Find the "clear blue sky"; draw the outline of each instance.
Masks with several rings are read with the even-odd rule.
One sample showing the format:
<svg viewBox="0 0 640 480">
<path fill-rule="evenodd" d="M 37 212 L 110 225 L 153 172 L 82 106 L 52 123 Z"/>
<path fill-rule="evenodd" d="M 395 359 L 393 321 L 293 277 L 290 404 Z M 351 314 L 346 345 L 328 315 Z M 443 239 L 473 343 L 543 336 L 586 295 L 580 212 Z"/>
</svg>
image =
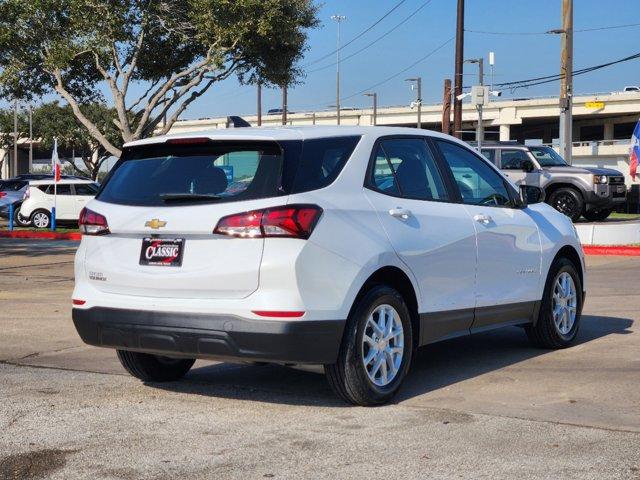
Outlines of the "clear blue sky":
<svg viewBox="0 0 640 480">
<path fill-rule="evenodd" d="M 371 47 L 342 64 L 342 98 L 348 97 L 399 72 L 450 39 L 455 33 L 456 0 L 433 0 L 407 22 Z M 495 82 L 518 80 L 557 73 L 559 69 L 560 39 L 559 35 L 495 35 L 465 32 L 465 58 L 484 56 L 487 65 L 489 50 L 496 54 Z M 560 27 L 561 0 L 466 0 L 466 30 L 522 33 L 541 32 Z M 301 64 L 309 63 L 335 50 L 336 24 L 329 19 L 333 13 L 348 16 L 342 27 L 343 44 L 374 23 L 400 0 L 325 0 L 319 11 L 321 26 L 310 32 L 309 47 Z M 381 106 L 409 104 L 414 95 L 403 79 L 412 76 L 423 76 L 423 101 L 430 103 L 441 101 L 443 78 L 453 78 L 454 41 L 405 73 L 376 88 Z M 575 33 L 575 69 L 618 59 L 640 51 L 640 26 L 627 28 Z M 197 118 L 235 114 L 255 114 L 255 87 L 242 87 L 234 78 L 215 86 L 184 114 L 182 118 Z M 638 0 L 574 0 L 574 26 L 575 30 L 639 23 Z M 302 84 L 289 91 L 289 108 L 293 111 L 321 109 L 335 103 L 335 61 L 333 57 L 309 66 L 307 70 L 328 66 L 322 70 L 308 73 Z M 575 92 L 606 92 L 620 89 L 625 85 L 640 85 L 640 60 L 635 60 L 575 78 Z M 343 50 L 343 57 L 355 52 L 392 28 L 427 0 L 405 0 L 401 6 L 364 36 Z M 504 93 L 508 96 L 527 97 L 558 93 L 558 82 Z M 268 90 L 263 93 L 263 109 L 278 108 L 281 102 L 280 91 Z M 368 98 L 358 95 L 343 101 L 343 106 L 366 106 L 371 102 Z M 469 83 L 477 78 L 477 66 L 465 65 L 465 73 Z"/>
</svg>

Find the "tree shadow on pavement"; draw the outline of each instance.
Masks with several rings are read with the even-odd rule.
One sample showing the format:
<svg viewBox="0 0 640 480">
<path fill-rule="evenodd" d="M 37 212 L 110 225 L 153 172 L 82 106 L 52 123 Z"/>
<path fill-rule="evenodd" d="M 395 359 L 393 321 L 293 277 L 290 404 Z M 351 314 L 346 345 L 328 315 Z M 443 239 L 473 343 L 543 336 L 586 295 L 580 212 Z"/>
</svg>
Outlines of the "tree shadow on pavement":
<svg viewBox="0 0 640 480">
<path fill-rule="evenodd" d="M 14 256 L 18 256 L 30 258 L 45 257 L 55 255 L 74 255 L 80 242 L 65 240 L 35 240 L 13 239 L 0 238 L 0 255 L 4 257 Z"/>
<path fill-rule="evenodd" d="M 522 328 L 508 327 L 497 330 L 450 340 L 422 347 L 415 356 L 412 368 L 396 400 L 401 401 L 430 392 L 546 354 L 553 351 L 532 347 Z M 222 363 L 192 369 L 182 382 L 148 383 L 152 387 L 176 392 L 222 398 L 294 405 L 311 405 L 329 407 L 347 407 L 331 391 L 323 375 L 291 369 L 283 366 L 273 365 L 262 366 Z M 633 320 L 624 318 L 584 315 L 576 345 L 584 344 L 609 335 L 629 334 Z"/>
</svg>

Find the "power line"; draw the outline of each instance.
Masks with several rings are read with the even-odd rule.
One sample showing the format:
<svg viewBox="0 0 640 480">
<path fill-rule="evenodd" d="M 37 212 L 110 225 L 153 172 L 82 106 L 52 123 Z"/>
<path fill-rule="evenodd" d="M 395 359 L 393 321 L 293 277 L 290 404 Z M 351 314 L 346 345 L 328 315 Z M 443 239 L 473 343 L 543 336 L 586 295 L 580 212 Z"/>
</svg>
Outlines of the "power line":
<svg viewBox="0 0 640 480">
<path fill-rule="evenodd" d="M 427 0 L 420 6 L 404 19 L 382 35 L 377 38 L 358 50 L 345 57 L 340 60 L 343 62 L 353 57 L 366 50 L 381 40 L 389 35 L 415 16 L 417 13 L 431 3 L 434 0 Z M 314 73 L 334 66 L 336 64 L 332 63 L 312 70 L 306 73 Z"/>
<path fill-rule="evenodd" d="M 564 76 L 561 74 L 555 74 L 516 81 L 506 82 L 495 84 L 496 87 L 518 88 L 535 86 L 547 83 L 551 83 L 560 80 Z M 618 64 L 640 58 L 640 52 L 639 52 L 623 58 L 597 65 L 580 69 L 573 72 L 573 76 L 582 75 L 597 70 Z"/>
<path fill-rule="evenodd" d="M 528 36 L 547 35 L 549 31 L 527 32 L 516 32 L 494 31 L 485 31 L 481 30 L 465 29 L 465 32 L 473 33 L 477 34 L 494 35 L 517 36 Z M 581 29 L 574 29 L 574 33 L 578 33 L 608 30 L 626 28 L 640 26 L 640 23 L 635 23 L 633 24 L 626 24 L 591 28 Z"/>
<path fill-rule="evenodd" d="M 349 96 L 342 99 L 342 100 L 346 100 L 360 95 L 375 88 L 384 84 L 397 77 L 424 61 L 431 56 L 443 48 L 448 44 L 454 40 L 455 36 L 452 36 L 447 40 L 424 56 L 417 60 L 413 63 L 405 68 L 381 81 Z"/>
<path fill-rule="evenodd" d="M 404 3 L 407 1 L 405 0 L 400 0 L 399 2 L 371 25 L 357 35 L 349 41 L 345 43 L 341 46 L 339 50 L 343 50 L 343 49 L 351 44 L 356 41 L 372 29 L 386 18 Z M 322 61 L 327 58 L 331 57 L 337 53 L 339 49 L 335 49 L 325 55 L 302 66 L 302 68 L 310 66 L 318 63 Z"/>
<path fill-rule="evenodd" d="M 431 51 L 408 66 L 392 75 L 377 83 L 346 97 L 342 97 L 340 101 L 345 101 L 363 94 L 396 78 L 425 60 L 443 48 L 454 40 L 456 36 L 452 36 L 447 40 Z M 305 109 L 327 104 L 330 102 L 326 102 L 311 104 L 300 105 L 299 108 Z"/>
</svg>

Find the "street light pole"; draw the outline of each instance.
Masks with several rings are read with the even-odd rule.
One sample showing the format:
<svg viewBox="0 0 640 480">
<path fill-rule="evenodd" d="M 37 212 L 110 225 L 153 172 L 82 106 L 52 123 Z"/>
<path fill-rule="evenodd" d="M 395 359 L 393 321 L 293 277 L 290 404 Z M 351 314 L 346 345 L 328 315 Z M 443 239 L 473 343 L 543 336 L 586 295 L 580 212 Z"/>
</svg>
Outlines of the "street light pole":
<svg viewBox="0 0 640 480">
<path fill-rule="evenodd" d="M 417 95 L 415 103 L 417 107 L 417 128 L 421 130 L 421 110 L 422 96 L 421 92 L 422 88 L 422 77 L 417 77 L 413 78 L 406 79 L 406 81 L 411 82 L 415 82 L 416 89 L 417 91 Z"/>
<path fill-rule="evenodd" d="M 262 125 L 262 85 L 261 81 L 258 81 L 257 86 L 257 125 L 260 126 Z"/>
<path fill-rule="evenodd" d="M 341 122 L 340 111 L 340 44 L 341 22 L 346 20 L 346 16 L 342 15 L 332 15 L 331 19 L 337 22 L 337 38 L 336 61 L 336 107 L 337 123 L 339 126 Z"/>
<path fill-rule="evenodd" d="M 17 146 L 18 138 L 18 101 L 16 98 L 14 101 L 14 144 L 13 167 L 13 174 L 9 176 L 14 176 L 18 175 L 18 144 Z"/>
<path fill-rule="evenodd" d="M 479 151 L 484 140 L 483 112 L 483 105 L 478 105 L 477 108 L 479 121 L 478 119 L 477 134 L 476 132 L 478 148 Z M 479 84 L 482 88 L 484 86 L 483 57 L 478 59 L 479 77 Z"/>
<path fill-rule="evenodd" d="M 462 102 L 457 98 L 462 95 L 463 81 L 463 67 L 464 45 L 464 0 L 457 0 L 457 16 L 456 33 L 455 56 L 454 92 L 454 106 L 453 135 L 458 138 L 462 138 Z"/>
<path fill-rule="evenodd" d="M 371 93 L 366 93 L 363 95 L 370 97 L 372 97 L 373 103 L 373 113 L 372 117 L 373 122 L 372 122 L 374 126 L 377 125 L 377 95 L 376 91 Z"/>
<path fill-rule="evenodd" d="M 478 122 L 476 130 L 476 135 L 477 149 L 480 150 L 484 139 L 483 112 L 483 104 L 477 104 L 476 107 L 478 114 Z M 469 63 L 478 64 L 479 80 L 479 87 L 482 88 L 484 87 L 484 58 L 478 58 L 476 59 L 470 59 L 465 61 L 464 63 Z M 487 101 L 489 99 L 483 97 L 483 101 Z"/>
<path fill-rule="evenodd" d="M 33 164 L 33 132 L 32 105 L 29 105 L 29 172 L 33 171 L 32 170 Z"/>
<path fill-rule="evenodd" d="M 287 84 L 284 84 L 282 88 L 282 125 L 286 125 L 287 124 L 288 102 L 288 88 Z"/>
</svg>

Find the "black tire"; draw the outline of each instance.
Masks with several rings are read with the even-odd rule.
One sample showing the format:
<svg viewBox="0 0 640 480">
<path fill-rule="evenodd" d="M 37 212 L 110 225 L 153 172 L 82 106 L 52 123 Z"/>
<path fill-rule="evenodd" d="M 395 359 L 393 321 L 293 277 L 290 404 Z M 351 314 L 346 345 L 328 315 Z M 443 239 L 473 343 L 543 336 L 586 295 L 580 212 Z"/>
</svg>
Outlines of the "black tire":
<svg viewBox="0 0 640 480">
<path fill-rule="evenodd" d="M 49 228 L 51 225 L 51 214 L 46 210 L 42 209 L 38 209 L 32 213 L 29 222 L 33 227 L 43 229 Z M 40 223 L 39 219 L 46 217 L 46 225 L 44 221 Z M 38 221 L 38 225 L 36 225 L 36 221 Z"/>
<path fill-rule="evenodd" d="M 18 227 L 27 227 L 31 225 L 30 219 L 21 217 L 20 212 L 21 205 L 18 206 L 14 208 L 14 225 Z"/>
<path fill-rule="evenodd" d="M 174 381 L 180 379 L 190 370 L 196 359 L 177 359 L 132 351 L 117 350 L 117 356 L 123 367 L 133 376 L 143 381 L 152 382 L 163 382 Z"/>
<path fill-rule="evenodd" d="M 583 215 L 587 220 L 592 222 L 603 221 L 612 213 L 613 209 L 609 208 L 609 209 L 592 210 L 584 211 Z"/>
<path fill-rule="evenodd" d="M 573 188 L 566 187 L 557 189 L 549 196 L 548 203 L 554 208 L 569 217 L 574 222 L 578 220 L 584 211 L 584 201 L 580 192 Z"/>
<path fill-rule="evenodd" d="M 537 321 L 534 325 L 530 325 L 525 328 L 527 334 L 531 342 L 535 345 L 543 348 L 556 349 L 569 347 L 574 341 L 577 335 L 580 325 L 583 294 L 581 281 L 575 265 L 568 258 L 560 257 L 554 261 L 550 269 L 546 283 Z M 553 315 L 553 291 L 557 278 L 565 272 L 569 274 L 573 280 L 576 291 L 576 315 L 574 323 L 571 329 L 564 335 L 556 325 Z"/>
<path fill-rule="evenodd" d="M 383 404 L 389 401 L 397 392 L 410 367 L 413 350 L 413 342 L 410 312 L 403 298 L 396 290 L 384 285 L 378 285 L 373 287 L 360 298 L 354 306 L 346 324 L 342 342 L 336 364 L 325 365 L 325 371 L 329 384 L 334 392 L 345 401 L 354 405 L 367 406 Z M 384 386 L 378 386 L 370 380 L 363 362 L 364 349 L 362 342 L 367 320 L 377 307 L 384 304 L 389 305 L 397 312 L 402 324 L 404 343 L 402 359 L 395 376 L 391 382 Z"/>
</svg>

